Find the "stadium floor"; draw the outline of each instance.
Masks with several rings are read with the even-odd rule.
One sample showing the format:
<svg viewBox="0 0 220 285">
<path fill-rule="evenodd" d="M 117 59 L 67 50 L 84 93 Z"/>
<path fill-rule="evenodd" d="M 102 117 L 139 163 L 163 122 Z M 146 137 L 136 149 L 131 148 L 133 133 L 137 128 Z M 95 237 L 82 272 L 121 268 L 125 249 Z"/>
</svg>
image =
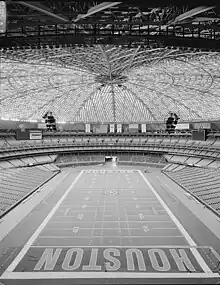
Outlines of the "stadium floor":
<svg viewBox="0 0 220 285">
<path fill-rule="evenodd" d="M 191 284 L 214 284 L 219 280 L 218 267 L 220 262 L 217 252 L 220 244 L 220 240 L 206 227 L 173 195 L 155 184 L 156 173 L 145 174 L 137 169 L 118 167 L 113 168 L 103 167 L 95 167 L 71 172 L 65 182 L 60 184 L 53 193 L 30 212 L 0 244 L 1 253 L 0 258 L 0 282 L 8 285 L 63 284 L 137 284 L 174 284 L 178 283 Z M 193 224 L 197 230 L 197 234 L 193 229 Z"/>
</svg>

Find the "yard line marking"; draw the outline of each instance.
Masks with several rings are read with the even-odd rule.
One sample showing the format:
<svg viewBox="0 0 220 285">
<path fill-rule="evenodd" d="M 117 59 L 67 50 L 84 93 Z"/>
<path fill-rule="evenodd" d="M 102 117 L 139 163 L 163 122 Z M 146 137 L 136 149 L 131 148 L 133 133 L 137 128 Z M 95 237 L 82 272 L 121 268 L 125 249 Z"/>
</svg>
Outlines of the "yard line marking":
<svg viewBox="0 0 220 285">
<path fill-rule="evenodd" d="M 185 249 L 192 248 L 199 248 L 198 246 L 196 247 L 191 247 L 188 245 L 174 245 L 176 246 L 170 245 L 149 245 L 145 246 L 131 245 L 126 245 L 128 246 L 122 245 L 116 245 L 112 246 L 106 245 L 96 245 L 95 248 L 115 247 L 116 248 L 151 248 L 149 249 L 156 248 L 169 248 L 167 249 L 176 248 L 181 248 Z M 76 245 L 55 245 L 57 246 L 51 245 L 32 245 L 31 248 L 56 248 L 60 247 L 65 248 L 71 248 L 69 247 L 77 248 L 80 246 Z M 89 245 L 84 245 L 80 247 L 83 248 L 91 248 L 91 246 Z M 144 240 L 144 237 L 143 238 Z"/>
<path fill-rule="evenodd" d="M 64 194 L 60 199 L 55 205 L 53 208 L 34 233 L 29 239 L 25 245 L 13 261 L 8 267 L 5 271 L 6 272 L 12 272 L 16 267 L 27 252 L 33 243 L 37 238 L 46 225 L 52 217 L 61 204 L 72 189 L 81 176 L 83 172 L 81 171 L 69 187 Z"/>
<path fill-rule="evenodd" d="M 172 221 L 160 221 L 154 220 L 156 221 L 146 221 L 144 222 L 151 223 L 175 223 Z M 55 223 L 72 223 L 73 221 L 72 220 L 70 221 L 51 221 L 50 224 Z M 138 220 L 136 221 L 130 221 L 130 223 L 139 223 L 142 221 Z M 81 224 L 85 223 L 92 222 L 90 221 L 80 221 Z M 116 220 L 114 221 L 107 221 L 105 222 L 111 223 L 115 223 L 116 221 Z M 98 220 L 95 222 L 99 223 L 97 222 L 102 222 L 102 220 Z M 73 222 L 80 222 L 78 220 Z M 123 220 L 122 222 L 124 222 Z"/>
<path fill-rule="evenodd" d="M 127 237 L 142 238 L 143 236 L 144 240 L 146 238 L 153 238 L 151 237 L 158 238 L 180 238 L 184 237 L 183 235 L 175 236 L 160 236 L 162 235 L 154 236 L 150 236 L 134 235 L 121 235 L 123 236 L 115 235 L 116 236 L 110 235 L 93 235 L 92 237 L 99 237 L 103 238 L 112 237 Z M 68 239 L 73 239 L 73 236 L 39 236 L 38 239 L 59 239 L 63 238 Z M 91 235 L 90 236 L 86 235 L 79 235 L 81 236 L 77 236 L 77 238 L 91 237 Z M 54 247 L 56 247 L 55 245 Z"/>
<path fill-rule="evenodd" d="M 63 216 L 56 216 L 56 218 L 64 218 L 64 219 L 76 217 L 73 215 L 69 215 L 65 217 Z M 159 216 L 159 215 L 151 214 L 144 214 L 145 217 L 155 217 Z M 133 214 L 127 214 L 130 216 L 137 216 L 137 214 L 135 213 L 131 213 Z M 94 213 L 94 211 L 86 211 L 83 213 Z M 108 216 L 113 216 L 111 215 L 110 215 L 102 214 L 107 217 Z M 167 215 L 161 215 L 162 216 L 169 216 Z M 146 210 L 142 210 L 143 212 Z M 146 211 L 149 212 L 149 210 Z M 101 212 L 104 213 L 104 212 L 105 211 Z"/>
<path fill-rule="evenodd" d="M 119 228 L 113 227 L 105 227 L 102 229 L 109 230 L 124 230 L 128 228 L 125 227 L 117 227 Z M 72 230 L 72 226 L 71 228 L 53 228 L 49 227 L 48 230 L 54 230 L 61 231 L 68 230 Z M 158 230 L 169 230 L 178 229 L 177 227 L 167 228 L 156 228 L 152 227 L 149 229 Z M 87 228 L 81 227 L 81 230 L 91 230 L 96 229 L 98 230 L 103 228 L 99 227 L 94 227 L 96 228 L 92 227 L 91 228 L 85 227 Z M 128 229 L 135 230 L 141 229 L 141 227 L 139 228 L 128 227 L 130 228 Z"/>
<path fill-rule="evenodd" d="M 140 170 L 138 170 L 139 173 L 142 177 L 148 186 L 157 198 L 167 212 L 170 217 L 172 220 L 176 225 L 180 231 L 182 233 L 189 244 L 191 246 L 197 246 L 193 239 L 190 236 L 179 221 L 172 212 L 151 184 L 148 180 Z M 192 248 L 191 250 L 198 263 L 202 268 L 204 272 L 208 273 L 212 272 L 202 257 L 199 253 L 196 248 Z"/>
<path fill-rule="evenodd" d="M 202 278 L 200 279 L 209 278 L 219 278 L 219 273 L 187 273 L 189 272 L 181 273 L 143 273 L 137 272 L 133 273 L 129 272 L 5 272 L 1 277 L 0 275 L 0 280 L 7 279 L 12 279 L 16 280 L 23 279 L 32 279 L 30 280 L 39 279 L 81 279 L 102 278 L 106 279 L 127 278 L 131 278 L 135 279 L 138 278 L 142 278 L 147 279 L 145 278 L 159 279 L 163 278 L 176 279 L 182 278 L 185 279 Z"/>
</svg>

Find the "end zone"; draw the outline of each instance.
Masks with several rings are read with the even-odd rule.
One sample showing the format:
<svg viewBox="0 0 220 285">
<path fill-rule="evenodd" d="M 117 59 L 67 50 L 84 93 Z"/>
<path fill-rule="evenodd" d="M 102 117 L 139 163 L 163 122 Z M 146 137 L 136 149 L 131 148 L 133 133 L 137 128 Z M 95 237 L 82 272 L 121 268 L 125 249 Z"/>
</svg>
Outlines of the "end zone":
<svg viewBox="0 0 220 285">
<path fill-rule="evenodd" d="M 191 279 L 207 279 L 214 278 L 217 282 L 220 278 L 219 274 L 211 271 L 205 272 L 194 256 L 190 246 L 159 246 L 152 248 L 152 246 L 145 246 L 143 247 L 134 247 L 130 248 L 124 247 L 93 247 L 95 248 L 87 247 L 80 248 L 78 247 L 44 247 L 30 248 L 27 253 L 18 265 L 11 272 L 9 267 L 0 277 L 0 280 L 13 279 L 11 280 L 42 279 L 87 279 L 92 278 L 103 279 L 107 278 L 114 279 L 127 279 L 131 278 L 142 279 L 185 279 L 183 280 Z M 210 246 L 208 249 L 214 251 Z"/>
</svg>

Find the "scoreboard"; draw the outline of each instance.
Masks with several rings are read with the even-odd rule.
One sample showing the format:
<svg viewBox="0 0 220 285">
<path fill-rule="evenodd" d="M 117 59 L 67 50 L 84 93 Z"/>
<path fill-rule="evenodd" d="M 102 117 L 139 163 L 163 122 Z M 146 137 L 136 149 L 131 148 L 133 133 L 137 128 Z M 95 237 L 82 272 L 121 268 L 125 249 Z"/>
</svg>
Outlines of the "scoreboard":
<svg viewBox="0 0 220 285">
<path fill-rule="evenodd" d="M 7 21 L 7 15 L 6 2 L 4 1 L 0 1 L 0 34 L 3 33 L 7 32 L 6 31 Z"/>
</svg>

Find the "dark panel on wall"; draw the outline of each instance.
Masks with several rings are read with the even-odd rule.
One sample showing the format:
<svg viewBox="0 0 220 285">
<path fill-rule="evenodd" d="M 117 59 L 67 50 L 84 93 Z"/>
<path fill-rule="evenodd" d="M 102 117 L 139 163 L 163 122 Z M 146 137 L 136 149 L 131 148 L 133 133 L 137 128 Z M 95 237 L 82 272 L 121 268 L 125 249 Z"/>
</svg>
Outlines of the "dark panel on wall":
<svg viewBox="0 0 220 285">
<path fill-rule="evenodd" d="M 192 140 L 205 141 L 206 139 L 206 132 L 205 130 L 199 131 L 197 131 L 193 130 L 192 133 Z"/>
<path fill-rule="evenodd" d="M 30 138 L 29 130 L 24 131 L 18 130 L 16 130 L 16 140 L 29 140 Z"/>
</svg>

